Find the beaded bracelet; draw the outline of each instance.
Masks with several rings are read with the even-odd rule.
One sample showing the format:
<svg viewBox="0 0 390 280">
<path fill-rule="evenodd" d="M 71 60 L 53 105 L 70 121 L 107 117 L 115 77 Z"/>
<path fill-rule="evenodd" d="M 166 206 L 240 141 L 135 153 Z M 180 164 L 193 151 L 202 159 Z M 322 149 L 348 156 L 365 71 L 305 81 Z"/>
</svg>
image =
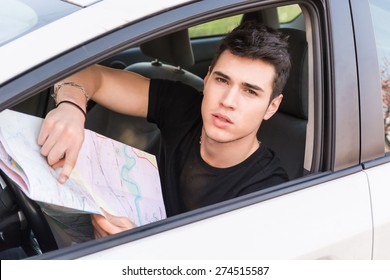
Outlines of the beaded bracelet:
<svg viewBox="0 0 390 280">
<path fill-rule="evenodd" d="M 62 83 L 55 85 L 54 90 L 54 94 L 53 92 L 52 96 L 56 103 L 57 103 L 57 98 L 58 92 L 62 87 L 66 86 L 70 86 L 75 87 L 81 90 L 85 97 L 87 102 L 90 100 L 89 96 L 86 91 L 84 87 L 74 82 L 62 82 Z"/>
<path fill-rule="evenodd" d="M 86 112 L 77 104 L 71 101 L 67 100 L 63 100 L 56 104 L 55 108 L 57 108 L 60 104 L 65 103 L 71 104 L 72 105 L 79 109 L 83 114 L 86 119 Z"/>
</svg>

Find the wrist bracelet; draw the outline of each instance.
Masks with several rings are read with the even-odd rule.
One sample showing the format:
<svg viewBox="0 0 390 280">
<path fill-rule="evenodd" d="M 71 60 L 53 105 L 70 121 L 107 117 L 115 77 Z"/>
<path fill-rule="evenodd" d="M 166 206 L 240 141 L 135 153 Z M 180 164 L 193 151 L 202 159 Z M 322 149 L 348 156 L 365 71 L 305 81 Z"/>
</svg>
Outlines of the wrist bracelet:
<svg viewBox="0 0 390 280">
<path fill-rule="evenodd" d="M 86 119 L 86 112 L 77 104 L 71 101 L 67 100 L 63 100 L 56 104 L 55 108 L 57 108 L 60 104 L 65 103 L 71 104 L 72 105 L 79 109 L 83 114 Z"/>
<path fill-rule="evenodd" d="M 62 87 L 66 86 L 70 86 L 75 87 L 81 90 L 84 95 L 86 99 L 86 102 L 88 102 L 90 98 L 86 91 L 84 87 L 76 83 L 72 82 L 63 82 L 59 84 L 56 84 L 54 88 L 54 92 L 52 95 L 52 96 L 56 103 L 57 105 L 57 98 L 58 92 Z"/>
</svg>

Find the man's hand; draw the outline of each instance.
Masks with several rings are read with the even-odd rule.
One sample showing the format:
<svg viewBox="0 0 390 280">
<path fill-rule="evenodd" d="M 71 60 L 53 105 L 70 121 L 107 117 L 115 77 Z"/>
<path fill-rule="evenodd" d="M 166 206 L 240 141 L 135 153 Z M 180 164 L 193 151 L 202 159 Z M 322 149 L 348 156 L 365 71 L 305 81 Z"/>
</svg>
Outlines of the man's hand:
<svg viewBox="0 0 390 280">
<path fill-rule="evenodd" d="M 91 215 L 92 224 L 94 227 L 95 238 L 100 238 L 127 230 L 131 229 L 137 226 L 126 217 L 119 217 L 111 215 L 102 209 L 105 215 L 105 217 L 101 215 L 95 214 Z"/>
<path fill-rule="evenodd" d="M 78 155 L 84 140 L 84 126 L 85 118 L 79 110 L 72 105 L 62 104 L 58 107 L 49 112 L 42 125 L 40 133 L 38 137 L 38 144 L 41 145 L 41 154 L 47 157 L 48 164 L 55 168 L 63 167 L 58 179 L 59 183 L 64 183 L 69 177 L 76 163 Z"/>
</svg>

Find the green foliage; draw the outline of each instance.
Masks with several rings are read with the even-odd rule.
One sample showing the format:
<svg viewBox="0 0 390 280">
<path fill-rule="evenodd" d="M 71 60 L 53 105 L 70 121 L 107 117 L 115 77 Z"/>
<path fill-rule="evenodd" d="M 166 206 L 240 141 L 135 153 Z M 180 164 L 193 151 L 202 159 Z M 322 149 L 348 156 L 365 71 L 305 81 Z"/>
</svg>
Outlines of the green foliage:
<svg viewBox="0 0 390 280">
<path fill-rule="evenodd" d="M 189 33 L 191 38 L 212 36 L 215 35 L 221 35 L 225 34 L 229 32 L 241 23 L 242 15 L 237 15 L 233 16 L 216 20 L 209 22 L 204 23 L 190 28 Z M 295 5 L 290 5 L 277 8 L 279 20 L 280 23 L 287 23 L 293 20 L 302 12 L 298 4 L 293 4 Z"/>
<path fill-rule="evenodd" d="M 282 23 L 287 23 L 292 21 L 301 14 L 302 11 L 301 10 L 298 4 L 293 4 L 295 5 L 291 5 L 280 7 L 279 6 L 277 10 L 278 12 L 279 22 Z"/>
<path fill-rule="evenodd" d="M 209 22 L 195 26 L 189 29 L 190 38 L 191 37 L 205 37 L 215 35 L 219 35 L 228 33 L 230 31 L 240 24 L 242 16 L 243 15 L 237 15 L 230 17 L 221 19 Z"/>
</svg>

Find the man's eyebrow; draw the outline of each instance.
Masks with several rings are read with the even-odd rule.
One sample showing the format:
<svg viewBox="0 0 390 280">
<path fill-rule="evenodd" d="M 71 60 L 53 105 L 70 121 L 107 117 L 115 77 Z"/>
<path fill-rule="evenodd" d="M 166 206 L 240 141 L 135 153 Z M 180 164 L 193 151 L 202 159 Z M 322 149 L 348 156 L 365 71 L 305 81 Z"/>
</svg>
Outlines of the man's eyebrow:
<svg viewBox="0 0 390 280">
<path fill-rule="evenodd" d="M 264 92 L 264 91 L 260 86 L 252 84 L 245 82 L 244 82 L 241 84 L 245 87 L 255 90 L 259 91 Z M 230 77 L 222 72 L 218 71 L 215 71 L 214 74 L 222 77 L 228 80 L 230 80 Z"/>
<path fill-rule="evenodd" d="M 228 80 L 230 80 L 230 77 L 227 75 L 219 71 L 214 71 L 214 75 L 215 74 L 224 78 Z"/>
<path fill-rule="evenodd" d="M 243 81 L 243 86 L 244 86 L 251 89 L 256 90 L 263 92 L 265 91 L 259 86 L 244 82 Z"/>
</svg>

